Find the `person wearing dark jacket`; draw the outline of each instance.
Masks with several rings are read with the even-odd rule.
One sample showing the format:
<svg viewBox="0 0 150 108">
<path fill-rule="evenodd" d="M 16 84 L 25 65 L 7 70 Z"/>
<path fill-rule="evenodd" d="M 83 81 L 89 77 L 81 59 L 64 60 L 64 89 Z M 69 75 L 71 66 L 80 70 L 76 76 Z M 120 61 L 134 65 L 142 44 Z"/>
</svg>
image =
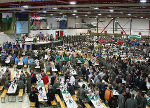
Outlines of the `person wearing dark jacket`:
<svg viewBox="0 0 150 108">
<path fill-rule="evenodd" d="M 72 96 L 73 94 L 74 96 L 75 92 L 73 85 L 72 86 L 69 82 L 67 89 L 67 90 Z"/>
<path fill-rule="evenodd" d="M 125 106 L 125 108 L 138 108 L 137 105 L 136 100 L 134 98 L 134 94 L 132 94 L 130 98 L 130 95 L 129 97 L 126 101 Z"/>
<path fill-rule="evenodd" d="M 38 89 L 36 87 L 32 87 L 32 89 L 30 93 L 29 99 L 31 102 L 35 102 L 35 107 L 37 108 L 41 108 L 39 107 L 38 94 Z"/>
<path fill-rule="evenodd" d="M 37 80 L 36 75 L 34 72 L 31 77 L 31 84 L 35 84 Z"/>
<path fill-rule="evenodd" d="M 55 98 L 55 95 L 51 85 L 48 85 L 48 94 L 47 92 L 48 103 L 47 101 L 48 105 L 51 105 L 51 100 L 52 102 Z"/>
</svg>

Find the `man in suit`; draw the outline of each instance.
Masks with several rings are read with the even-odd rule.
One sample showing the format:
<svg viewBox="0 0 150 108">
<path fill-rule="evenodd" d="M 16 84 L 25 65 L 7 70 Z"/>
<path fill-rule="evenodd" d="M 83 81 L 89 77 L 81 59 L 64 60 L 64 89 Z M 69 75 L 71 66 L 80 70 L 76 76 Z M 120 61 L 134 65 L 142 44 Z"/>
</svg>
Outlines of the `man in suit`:
<svg viewBox="0 0 150 108">
<path fill-rule="evenodd" d="M 86 94 L 88 93 L 84 90 L 85 88 L 85 84 L 83 84 L 81 88 L 80 87 L 77 95 L 80 101 L 84 102 L 88 101 L 85 99 L 87 98 Z"/>
<path fill-rule="evenodd" d="M 125 108 L 137 108 L 137 104 L 135 99 L 134 98 L 134 94 L 132 94 L 131 97 L 129 96 L 125 104 Z"/>
<path fill-rule="evenodd" d="M 118 104 L 119 108 L 125 108 L 125 97 L 124 97 L 126 93 L 125 91 L 122 91 L 122 95 L 121 93 L 118 97 Z"/>
<path fill-rule="evenodd" d="M 18 81 L 18 87 L 19 89 L 23 89 L 23 92 L 25 92 L 25 85 L 23 80 L 20 76 L 20 79 Z"/>
</svg>

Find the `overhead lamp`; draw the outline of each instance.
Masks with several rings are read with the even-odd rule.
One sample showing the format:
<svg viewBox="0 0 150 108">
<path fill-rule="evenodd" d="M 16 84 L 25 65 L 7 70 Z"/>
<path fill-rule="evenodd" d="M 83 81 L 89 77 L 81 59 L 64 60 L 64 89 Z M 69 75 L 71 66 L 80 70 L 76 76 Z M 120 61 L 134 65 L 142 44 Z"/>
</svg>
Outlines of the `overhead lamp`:
<svg viewBox="0 0 150 108">
<path fill-rule="evenodd" d="M 48 11 L 43 11 L 43 13 L 46 13 Z"/>
<path fill-rule="evenodd" d="M 97 10 L 100 8 L 96 7 L 93 9 Z"/>
<path fill-rule="evenodd" d="M 76 16 L 77 19 L 79 16 Z"/>
<path fill-rule="evenodd" d="M 74 16 L 77 14 L 72 14 Z"/>
<path fill-rule="evenodd" d="M 140 0 L 141 3 L 146 3 L 148 1 L 146 0 Z"/>
<path fill-rule="evenodd" d="M 28 8 L 30 7 L 26 5 L 24 6 L 21 7 L 28 9 L 26 8 Z"/>
<path fill-rule="evenodd" d="M 111 12 L 114 12 L 114 10 L 112 9 L 108 10 Z"/>
<path fill-rule="evenodd" d="M 60 13 L 58 14 L 62 14 L 64 13 Z"/>
<path fill-rule="evenodd" d="M 53 14 L 49 14 L 52 16 L 53 16 Z"/>
<path fill-rule="evenodd" d="M 84 15 L 87 16 L 89 15 Z"/>
<path fill-rule="evenodd" d="M 78 10 L 73 10 L 74 13 L 78 12 L 76 11 Z"/>
<path fill-rule="evenodd" d="M 52 9 L 57 10 L 59 8 L 54 8 Z"/>
<path fill-rule="evenodd" d="M 69 2 L 69 4 L 74 5 L 76 4 L 76 1 L 73 1 Z"/>
<path fill-rule="evenodd" d="M 128 16 L 131 16 L 131 14 L 128 14 Z"/>
<path fill-rule="evenodd" d="M 100 16 L 103 14 L 98 14 Z"/>
<path fill-rule="evenodd" d="M 139 17 L 142 18 L 144 17 Z"/>
</svg>

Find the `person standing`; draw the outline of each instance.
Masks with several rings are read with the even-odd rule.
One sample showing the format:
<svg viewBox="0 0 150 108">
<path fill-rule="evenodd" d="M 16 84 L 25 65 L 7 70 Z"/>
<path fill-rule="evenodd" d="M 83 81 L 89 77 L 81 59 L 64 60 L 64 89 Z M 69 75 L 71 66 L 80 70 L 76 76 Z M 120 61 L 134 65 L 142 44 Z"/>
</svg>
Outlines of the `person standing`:
<svg viewBox="0 0 150 108">
<path fill-rule="evenodd" d="M 121 93 L 118 97 L 118 104 L 119 108 L 125 108 L 125 97 L 124 97 L 126 93 L 125 91 L 122 91 L 122 95 Z"/>
<path fill-rule="evenodd" d="M 134 94 L 132 94 L 130 98 L 130 95 L 126 101 L 125 106 L 125 108 L 138 108 L 137 105 L 136 100 L 134 98 Z"/>
</svg>

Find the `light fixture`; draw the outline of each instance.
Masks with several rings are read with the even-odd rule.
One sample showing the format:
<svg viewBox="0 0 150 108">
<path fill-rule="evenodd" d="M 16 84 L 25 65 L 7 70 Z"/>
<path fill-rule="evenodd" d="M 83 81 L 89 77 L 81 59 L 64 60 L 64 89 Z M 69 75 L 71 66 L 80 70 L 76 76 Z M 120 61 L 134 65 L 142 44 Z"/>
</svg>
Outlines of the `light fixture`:
<svg viewBox="0 0 150 108">
<path fill-rule="evenodd" d="M 76 16 L 77 19 L 79 16 Z"/>
<path fill-rule="evenodd" d="M 74 16 L 77 14 L 72 14 Z"/>
<path fill-rule="evenodd" d="M 73 1 L 69 2 L 69 4 L 74 5 L 76 4 L 76 1 Z"/>
<path fill-rule="evenodd" d="M 146 3 L 148 1 L 146 0 L 140 0 L 141 3 Z"/>
<path fill-rule="evenodd" d="M 148 19 L 147 17 L 146 19 Z"/>
<path fill-rule="evenodd" d="M 100 16 L 101 16 L 101 14 L 97 14 Z"/>
<path fill-rule="evenodd" d="M 78 10 L 73 10 L 74 13 L 78 12 L 76 11 Z"/>
<path fill-rule="evenodd" d="M 84 15 L 87 16 L 89 15 Z"/>
<path fill-rule="evenodd" d="M 96 7 L 93 9 L 97 10 L 100 8 Z"/>
<path fill-rule="evenodd" d="M 111 12 L 114 12 L 114 10 L 112 9 L 108 10 Z"/>
<path fill-rule="evenodd" d="M 53 16 L 53 14 L 49 14 L 52 16 Z"/>
<path fill-rule="evenodd" d="M 59 8 L 54 8 L 52 9 L 57 10 Z"/>
<path fill-rule="evenodd" d="M 26 8 L 28 8 L 30 7 L 26 5 L 24 6 L 21 7 L 28 9 Z"/>
<path fill-rule="evenodd" d="M 128 16 L 131 16 L 131 14 L 128 14 Z"/>
<path fill-rule="evenodd" d="M 64 13 L 60 13 L 58 14 L 62 14 Z"/>
<path fill-rule="evenodd" d="M 46 13 L 48 11 L 43 11 L 43 13 Z"/>
<path fill-rule="evenodd" d="M 142 18 L 144 17 L 139 17 Z"/>
</svg>

